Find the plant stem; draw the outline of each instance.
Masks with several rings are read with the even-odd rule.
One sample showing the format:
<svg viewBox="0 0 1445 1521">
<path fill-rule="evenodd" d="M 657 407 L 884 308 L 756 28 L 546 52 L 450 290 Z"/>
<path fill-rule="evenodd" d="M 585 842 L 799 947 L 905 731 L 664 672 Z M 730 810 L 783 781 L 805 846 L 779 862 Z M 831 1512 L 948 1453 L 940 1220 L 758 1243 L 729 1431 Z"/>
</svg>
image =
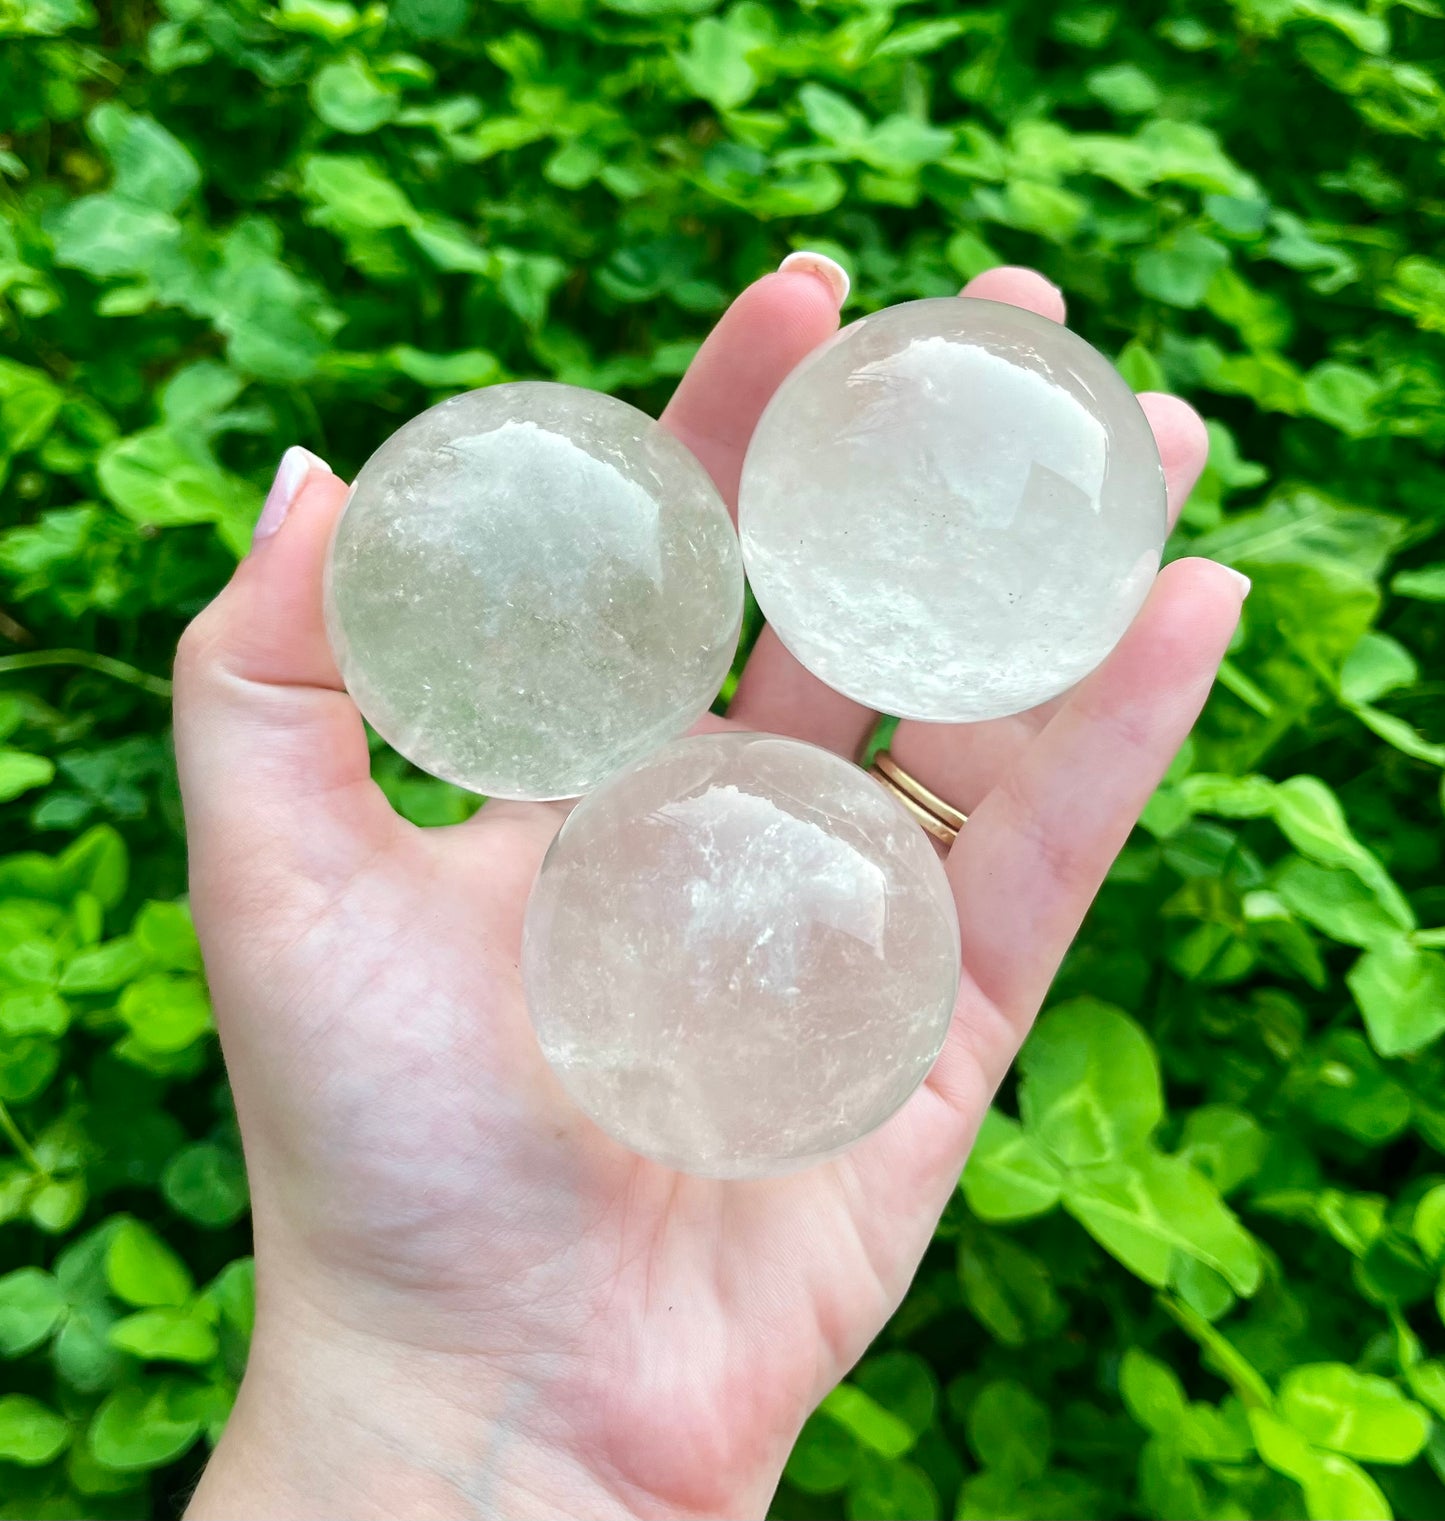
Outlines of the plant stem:
<svg viewBox="0 0 1445 1521">
<path fill-rule="evenodd" d="M 90 651 L 73 649 L 27 652 L 0 658 L 0 675 L 21 670 L 49 667 L 79 667 L 122 681 L 155 696 L 169 699 L 172 693 L 171 681 L 152 675 L 124 662 Z"/>
<path fill-rule="evenodd" d="M 45 1175 L 47 1171 L 41 1163 L 37 1155 L 19 1128 L 4 1101 L 0 1099 L 0 1129 L 9 1139 L 17 1152 L 27 1164 L 38 1174 Z"/>
<path fill-rule="evenodd" d="M 1231 661 L 1226 659 L 1221 665 L 1219 672 L 1219 683 L 1263 717 L 1268 718 L 1273 716 L 1275 709 L 1274 703 L 1265 692 Z"/>
</svg>

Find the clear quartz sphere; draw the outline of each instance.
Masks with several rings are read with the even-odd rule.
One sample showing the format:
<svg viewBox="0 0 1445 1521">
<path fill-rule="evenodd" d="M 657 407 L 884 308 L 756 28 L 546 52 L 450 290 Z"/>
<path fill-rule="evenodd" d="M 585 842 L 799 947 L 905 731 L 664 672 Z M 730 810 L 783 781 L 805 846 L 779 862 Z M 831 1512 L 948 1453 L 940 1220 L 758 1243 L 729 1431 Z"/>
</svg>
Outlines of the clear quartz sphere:
<svg viewBox="0 0 1445 1521">
<path fill-rule="evenodd" d="M 785 737 L 733 732 L 679 739 L 599 787 L 574 808 L 550 849 L 526 909 L 521 975 L 541 1049 L 575 1102 L 608 1134 L 639 1153 L 682 1171 L 718 1178 L 756 1177 L 788 1171 L 836 1153 L 886 1121 L 922 1082 L 944 1042 L 961 974 L 956 909 L 940 859 L 922 830 L 871 776 L 831 752 Z"/>
<path fill-rule="evenodd" d="M 752 438 L 741 479 L 739 528 L 749 581 L 765 616 L 788 649 L 826 684 L 879 711 L 927 721 L 971 722 L 1019 712 L 1060 694 L 1097 666 L 1117 642 L 1140 607 L 1157 571 L 1167 530 L 1164 478 L 1152 429 L 1127 384 L 1104 356 L 1060 324 L 1013 306 L 967 298 L 940 298 L 898 305 L 855 322 L 802 362 L 777 390 Z"/>
<path fill-rule="evenodd" d="M 365 717 L 388 742 L 422 769 L 482 794 L 519 800 L 573 797 L 689 727 L 710 705 L 727 673 L 740 629 L 744 591 L 738 544 L 724 503 L 702 466 L 683 445 L 645 413 L 605 395 L 561 384 L 524 382 L 499 385 L 455 396 L 410 420 L 384 443 L 360 470 L 334 535 L 325 576 L 325 620 L 343 680 Z"/>
</svg>

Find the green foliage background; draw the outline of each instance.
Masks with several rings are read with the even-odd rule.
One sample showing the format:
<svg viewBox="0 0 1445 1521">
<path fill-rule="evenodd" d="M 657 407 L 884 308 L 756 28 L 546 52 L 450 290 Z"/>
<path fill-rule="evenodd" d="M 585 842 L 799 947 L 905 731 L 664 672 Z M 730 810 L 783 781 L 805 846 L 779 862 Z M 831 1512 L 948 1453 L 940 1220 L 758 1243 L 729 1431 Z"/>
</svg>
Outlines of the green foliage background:
<svg viewBox="0 0 1445 1521">
<path fill-rule="evenodd" d="M 1445 343 L 1445 23 L 1438 0 L 1006 0 L 990 6 L 824 0 L 799 7 L 719 0 L 279 0 L 0 0 L 0 1356 L 0 1516 L 169 1514 L 227 1413 L 251 1318 L 244 1180 L 189 918 L 165 693 L 178 630 L 228 576 L 282 447 L 302 441 L 349 473 L 396 423 L 453 389 L 547 374 L 658 405 L 728 295 L 799 245 L 833 252 L 855 275 L 852 312 L 949 290 L 995 260 L 1035 263 L 1066 287 L 1080 327 L 1141 387 L 1177 387 L 1213 416 L 1214 460 L 1177 539 L 1254 577 L 1243 631 L 1203 721 L 1112 875 L 905 1305 L 873 1352 L 810 1422 L 789 1466 L 777 1513 L 860 1517 L 1437 1517 L 1445 1514 L 1445 929 L 1440 773 L 1445 760 Z M 376 767 L 398 807 L 423 823 L 460 817 L 465 799 L 379 753 Z"/>
</svg>

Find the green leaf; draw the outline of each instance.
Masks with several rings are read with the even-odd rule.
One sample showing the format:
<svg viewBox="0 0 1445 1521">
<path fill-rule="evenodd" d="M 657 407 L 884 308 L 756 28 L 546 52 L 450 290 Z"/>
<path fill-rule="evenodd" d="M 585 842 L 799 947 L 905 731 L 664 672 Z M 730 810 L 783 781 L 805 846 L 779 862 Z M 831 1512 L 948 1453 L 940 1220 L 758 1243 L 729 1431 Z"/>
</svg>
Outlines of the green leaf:
<svg viewBox="0 0 1445 1521">
<path fill-rule="evenodd" d="M 842 95 L 819 84 L 807 83 L 799 91 L 798 98 L 809 127 L 819 137 L 828 142 L 844 147 L 858 147 L 865 141 L 870 131 L 870 124 L 866 116 Z"/>
<path fill-rule="evenodd" d="M 1294 776 L 1276 786 L 1272 811 L 1276 822 L 1298 852 L 1323 865 L 1349 867 L 1369 887 L 1382 908 L 1403 928 L 1415 928 L 1414 912 L 1376 857 L 1354 839 L 1338 800 L 1323 782 L 1308 776 Z"/>
<path fill-rule="evenodd" d="M 1296 857 L 1290 857 L 1277 875 L 1273 887 L 1291 911 L 1334 940 L 1363 948 L 1400 939 L 1401 926 L 1370 889 L 1352 871 L 1322 867 Z"/>
<path fill-rule="evenodd" d="M 1407 1366 L 1402 1370 L 1412 1393 L 1438 1417 L 1445 1416 L 1445 1365 L 1438 1361 L 1430 1360 Z"/>
<path fill-rule="evenodd" d="M 99 279 L 120 275 L 147 275 L 175 255 L 182 236 L 181 224 L 169 213 L 131 203 L 114 194 L 101 193 L 74 200 L 62 208 L 49 225 L 58 265 L 79 269 Z"/>
<path fill-rule="evenodd" d="M 497 250 L 501 268 L 498 290 L 505 304 L 530 329 L 540 328 L 546 318 L 551 293 L 567 275 L 567 266 L 560 260 L 544 255 L 535 255 L 506 248 Z"/>
<path fill-rule="evenodd" d="M 1140 130 L 1135 141 L 1149 158 L 1151 178 L 1156 182 L 1170 182 L 1243 199 L 1254 199 L 1259 193 L 1258 183 L 1224 152 L 1216 132 L 1197 123 L 1162 118 L 1151 121 Z"/>
<path fill-rule="evenodd" d="M 233 1151 L 209 1142 L 199 1142 L 177 1153 L 168 1164 L 162 1178 L 162 1190 L 167 1201 L 178 1213 L 204 1226 L 218 1228 L 233 1224 L 244 1214 L 248 1200 L 246 1176 L 240 1156 Z"/>
<path fill-rule="evenodd" d="M 716 9 L 720 0 L 601 0 L 604 8 L 626 15 L 645 17 L 685 16 L 703 13 Z"/>
<path fill-rule="evenodd" d="M 46 1038 L 23 1038 L 0 1040 L 0 1099 L 12 1104 L 28 1103 L 49 1085 L 60 1065 L 61 1052 L 57 1044 Z"/>
<path fill-rule="evenodd" d="M 908 1425 L 855 1385 L 843 1382 L 824 1398 L 819 1409 L 849 1431 L 863 1446 L 888 1458 L 900 1457 L 911 1449 L 916 1437 Z"/>
<path fill-rule="evenodd" d="M 1256 352 L 1284 348 L 1292 336 L 1292 321 L 1287 305 L 1261 290 L 1231 265 L 1223 265 L 1213 276 L 1204 293 L 1203 304 L 1212 315 L 1235 330 L 1248 348 Z M 1304 391 L 1308 399 L 1308 384 Z"/>
<path fill-rule="evenodd" d="M 1119 1371 L 1120 1393 L 1131 1416 L 1148 1431 L 1165 1436 L 1177 1435 L 1187 1415 L 1188 1402 L 1178 1377 L 1163 1363 L 1135 1346 L 1125 1352 Z"/>
<path fill-rule="evenodd" d="M 315 114 L 330 127 L 352 134 L 371 133 L 393 118 L 399 108 L 399 92 L 379 80 L 363 57 L 353 52 L 324 66 L 311 81 L 310 98 Z"/>
<path fill-rule="evenodd" d="M 854 1370 L 853 1383 L 902 1422 L 918 1438 L 932 1424 L 937 1406 L 937 1385 L 928 1363 L 916 1354 L 904 1351 L 876 1353 Z"/>
<path fill-rule="evenodd" d="M 1393 748 L 1415 759 L 1436 767 L 1445 767 L 1445 743 L 1439 744 L 1428 741 L 1416 730 L 1400 718 L 1364 703 L 1347 703 L 1347 707 L 1363 724 Z"/>
<path fill-rule="evenodd" d="M 1216 274 L 1227 265 L 1230 255 L 1226 246 L 1202 233 L 1188 229 L 1170 243 L 1149 249 L 1140 255 L 1135 265 L 1135 283 L 1143 294 L 1175 307 L 1191 309 L 1200 305 Z"/>
<path fill-rule="evenodd" d="M 418 246 L 437 267 L 445 271 L 474 273 L 494 277 L 498 264 L 498 257 L 493 251 L 480 247 L 465 227 L 446 218 L 424 216 L 411 225 L 408 231 Z"/>
<path fill-rule="evenodd" d="M 1250 1295 L 1258 1285 L 1261 1268 L 1257 1245 L 1221 1200 L 1215 1188 L 1186 1159 L 1145 1152 L 1133 1160 L 1080 1170 L 1071 1175 L 1064 1194 L 1064 1206 L 1101 1244 L 1141 1278 L 1159 1288 L 1168 1283 L 1175 1251 L 1195 1257 L 1223 1275 L 1238 1294 Z"/>
<path fill-rule="evenodd" d="M 1237 1297 L 1223 1276 L 1194 1257 L 1180 1253 L 1171 1260 L 1169 1284 L 1181 1301 L 1209 1321 L 1216 1321 L 1233 1309 L 1237 1302 Z"/>
<path fill-rule="evenodd" d="M 51 429 L 64 401 L 64 392 L 41 370 L 0 357 L 0 466 L 12 458 L 35 448 Z M 4 469 L 0 469 L 1 483 Z"/>
<path fill-rule="evenodd" d="M 226 337 L 228 362 L 238 371 L 267 380 L 294 381 L 309 378 L 327 348 L 330 335 L 343 319 L 322 302 L 319 291 L 299 279 L 282 259 L 279 237 L 273 225 L 254 217 L 236 224 L 222 244 L 222 261 L 204 301 L 218 331 Z M 224 522 L 228 525 L 245 512 L 242 503 L 235 503 Z M 197 462 L 212 465 L 211 456 L 197 446 Z M 242 544 L 248 543 L 250 522 L 246 520 Z"/>
<path fill-rule="evenodd" d="M 69 1230 L 80 1216 L 86 1204 L 88 1192 L 84 1176 L 53 1177 L 44 1182 L 31 1193 L 28 1203 L 28 1213 L 32 1223 L 47 1234 L 57 1235 Z"/>
<path fill-rule="evenodd" d="M 844 1489 L 850 1482 L 858 1466 L 862 1448 L 851 1431 L 822 1410 L 813 1413 L 805 1423 L 788 1459 L 784 1475 L 789 1483 L 809 1494 L 833 1494 Z"/>
<path fill-rule="evenodd" d="M 420 40 L 431 41 L 453 38 L 462 32 L 466 25 L 470 8 L 470 0 L 393 0 L 390 10 L 391 21 L 401 30 Z"/>
<path fill-rule="evenodd" d="M 1445 1029 L 1445 955 L 1416 948 L 1401 938 L 1377 943 L 1358 960 L 1346 975 L 1346 982 L 1363 1017 L 1373 1045 L 1384 1056 L 1396 1056 L 1420 1050 L 1438 1038 Z"/>
<path fill-rule="evenodd" d="M 1292 1368 L 1281 1382 L 1278 1407 L 1281 1417 L 1313 1445 L 1366 1461 L 1397 1464 L 1410 1463 L 1422 1449 L 1430 1431 L 1430 1416 L 1387 1379 L 1359 1373 L 1343 1363 L 1322 1363 Z"/>
<path fill-rule="evenodd" d="M 1213 1104 L 1192 1110 L 1186 1119 L 1179 1150 L 1226 1197 L 1261 1170 L 1268 1148 L 1268 1137 L 1250 1112 L 1229 1105 Z"/>
<path fill-rule="evenodd" d="M 758 76 L 748 59 L 757 40 L 736 26 L 712 17 L 706 17 L 694 23 L 689 34 L 689 50 L 675 58 L 679 74 L 694 94 L 724 111 L 738 107 L 749 99 L 758 86 Z"/>
<path fill-rule="evenodd" d="M 1386 1073 L 1361 1033 L 1351 1029 L 1332 1032 L 1296 1070 L 1303 1108 L 1316 1120 L 1375 1146 L 1398 1135 L 1410 1121 L 1413 1107 L 1409 1093 Z"/>
<path fill-rule="evenodd" d="M 95 21 L 95 12 L 87 0 L 21 0 L 0 13 L 0 37 L 15 35 L 30 36 L 56 36 L 69 29 L 92 25 Z"/>
<path fill-rule="evenodd" d="M 76 994 L 89 994 L 114 991 L 134 979 L 147 967 L 148 957 L 131 935 L 122 937 L 79 951 L 66 965 L 58 985 L 61 992 Z"/>
<path fill-rule="evenodd" d="M 317 220 L 323 224 L 344 229 L 377 230 L 415 225 L 419 217 L 406 196 L 370 159 L 356 156 L 313 154 L 304 160 L 302 167 L 302 188 L 305 195 L 315 205 Z"/>
<path fill-rule="evenodd" d="M 1391 580 L 1391 588 L 1397 595 L 1427 601 L 1445 601 L 1445 563 L 1414 570 L 1402 571 Z"/>
<path fill-rule="evenodd" d="M 1053 1444 L 1052 1424 L 1048 1407 L 1016 1380 L 1000 1380 L 987 1384 L 976 1397 L 968 1413 L 967 1430 L 969 1444 L 981 1464 L 1016 1483 L 1040 1477 L 1047 1468 Z"/>
<path fill-rule="evenodd" d="M 248 1343 L 254 1328 L 255 1276 L 254 1259 L 240 1258 L 228 1264 L 205 1291 L 205 1296 L 216 1308 L 223 1324 Z"/>
<path fill-rule="evenodd" d="M 152 1052 L 169 1053 L 184 1050 L 212 1029 L 210 1006 L 198 977 L 156 972 L 127 986 L 116 1009 L 138 1042 Z"/>
<path fill-rule="evenodd" d="M 110 1338 L 112 1345 L 143 1360 L 206 1363 L 217 1355 L 219 1346 L 215 1331 L 203 1315 L 193 1308 L 158 1308 L 141 1311 L 119 1320 L 111 1327 Z"/>
<path fill-rule="evenodd" d="M 1005 1234 L 989 1232 L 961 1243 L 958 1256 L 959 1283 L 966 1305 L 993 1337 L 1006 1346 L 1016 1347 L 1046 1339 L 1056 1333 L 1067 1320 L 1067 1310 L 1055 1291 L 1046 1262 Z"/>
<path fill-rule="evenodd" d="M 462 388 L 469 389 L 489 385 L 500 378 L 501 366 L 495 355 L 486 350 L 474 349 L 445 354 L 431 354 L 404 344 L 390 349 L 387 358 L 402 372 L 423 386 L 446 389 Z"/>
<path fill-rule="evenodd" d="M 1055 1470 L 1039 1479 L 1018 1483 L 1010 1474 L 987 1471 L 967 1478 L 962 1488 L 956 1515 L 958 1521 L 1073 1521 L 1101 1515 L 1099 1489 L 1085 1477 L 1065 1470 Z"/>
<path fill-rule="evenodd" d="M 111 193 L 119 200 L 165 213 L 175 212 L 193 197 L 201 182 L 201 171 L 194 157 L 166 128 L 150 116 L 132 113 L 113 100 L 97 106 L 88 119 L 88 131 L 111 160 L 114 171 Z"/>
<path fill-rule="evenodd" d="M 1298 1432 L 1264 1409 L 1251 1409 L 1249 1419 L 1260 1456 L 1271 1467 L 1301 1483 L 1310 1521 L 1390 1521 L 1394 1514 L 1383 1494 L 1364 1471 L 1346 1457 L 1316 1451 Z"/>
<path fill-rule="evenodd" d="M 1003 207 L 998 219 L 1019 230 L 1036 234 L 1054 243 L 1066 243 L 1073 238 L 1088 214 L 1088 202 L 1074 192 L 1055 186 L 1028 179 L 1011 180 L 1004 190 Z"/>
<path fill-rule="evenodd" d="M 1412 1228 L 1412 1233 L 1427 1261 L 1437 1263 L 1445 1258 L 1445 1183 L 1434 1187 L 1421 1197 L 1415 1209 Z"/>
<path fill-rule="evenodd" d="M 1364 703 L 1373 702 L 1391 692 L 1414 685 L 1419 677 L 1418 663 L 1405 647 L 1389 636 L 1373 631 L 1363 636 L 1350 653 L 1340 673 L 1341 696 L 1351 702 Z"/>
<path fill-rule="evenodd" d="M 177 370 L 163 389 L 160 399 L 160 412 L 165 422 L 174 429 L 182 430 L 194 426 L 214 430 L 216 416 L 230 407 L 245 388 L 246 380 L 225 365 L 212 360 L 199 360 Z"/>
<path fill-rule="evenodd" d="M 1146 1140 L 1161 1120 L 1163 1105 L 1157 1061 L 1146 1033 L 1123 1012 L 1091 999 L 1080 999 L 1054 1009 L 1040 1020 L 1025 1046 L 1019 1062 L 1021 1077 L 1019 1104 L 1025 1131 L 1069 1168 L 1116 1159 Z"/>
<path fill-rule="evenodd" d="M 1390 30 L 1387 22 L 1378 16 L 1364 14 L 1357 8 L 1340 0 L 1290 0 L 1290 8 L 1296 17 L 1323 22 L 1340 32 L 1362 51 L 1375 54 L 1387 52 L 1390 44 Z"/>
<path fill-rule="evenodd" d="M 1307 412 L 1355 438 L 1369 436 L 1377 426 L 1375 409 L 1384 392 L 1384 387 L 1376 377 L 1358 368 L 1334 362 L 1319 365 L 1305 376 L 1304 401 Z"/>
<path fill-rule="evenodd" d="M 1116 365 L 1120 373 L 1134 391 L 1141 392 L 1167 389 L 1168 379 L 1156 357 L 1136 339 L 1131 339 L 1119 354 Z"/>
<path fill-rule="evenodd" d="M 55 772 L 54 763 L 47 757 L 0 746 L 0 803 L 6 802 L 29 790 L 46 785 L 52 780 Z"/>
<path fill-rule="evenodd" d="M 105 1305 L 88 1302 L 70 1310 L 56 1337 L 53 1347 L 53 1356 L 57 1371 L 66 1383 L 83 1393 L 93 1394 L 116 1386 L 131 1365 L 128 1359 L 110 1344 L 107 1333 L 117 1317 Z"/>
<path fill-rule="evenodd" d="M 194 1289 L 193 1280 L 184 1263 L 168 1245 L 137 1220 L 125 1220 L 110 1241 L 105 1260 L 106 1279 L 115 1295 L 126 1303 L 140 1307 L 178 1307 L 187 1303 Z"/>
<path fill-rule="evenodd" d="M 143 905 L 136 917 L 132 932 L 137 945 L 154 967 L 169 971 L 200 972 L 202 963 L 200 949 L 189 909 L 185 903 L 152 901 Z"/>
<path fill-rule="evenodd" d="M 105 495 L 130 519 L 142 525 L 164 527 L 223 521 L 237 510 L 242 485 L 197 451 L 193 444 L 164 427 L 155 427 L 116 442 L 102 453 L 96 472 Z"/>
<path fill-rule="evenodd" d="M 1046 1149 L 1015 1121 L 992 1109 L 986 1114 L 960 1183 L 971 1210 L 983 1221 L 1003 1221 L 1028 1218 L 1051 1210 L 1061 1199 L 1062 1175 Z"/>
<path fill-rule="evenodd" d="M 37 1036 L 58 1037 L 65 1032 L 70 1022 L 70 1010 L 65 1001 L 50 990 L 28 988 L 8 992 L 0 991 L 0 1030 L 10 1036 Z"/>
<path fill-rule="evenodd" d="M 889 1461 L 865 1448 L 849 1486 L 845 1504 L 845 1514 L 849 1521 L 929 1521 L 940 1516 L 940 1499 L 932 1480 L 917 1464 L 904 1460 Z"/>
<path fill-rule="evenodd" d="M 1353 572 L 1371 582 L 1381 575 L 1388 560 L 1400 543 L 1404 526 L 1401 519 L 1339 501 L 1316 487 L 1285 487 L 1274 493 L 1262 508 L 1241 514 L 1195 541 L 1191 549 L 1244 567 L 1299 565 Z"/>
<path fill-rule="evenodd" d="M 1171 1433 L 1152 1437 L 1145 1443 L 1139 1458 L 1139 1484 L 1141 1496 L 1151 1515 L 1173 1517 L 1199 1517 L 1208 1514 L 1208 1502 L 1198 1476 L 1190 1465 L 1181 1446 Z"/>
<path fill-rule="evenodd" d="M 19 1356 L 38 1346 L 49 1338 L 64 1314 L 65 1302 L 57 1281 L 52 1275 L 36 1267 L 22 1267 L 0 1277 L 0 1355 L 10 1358 Z"/>
<path fill-rule="evenodd" d="M 1229 818 L 1254 818 L 1272 815 L 1275 806 L 1276 784 L 1267 778 L 1259 776 L 1238 777 L 1197 773 L 1183 778 L 1179 784 L 1179 790 L 1192 810 L 1217 814 Z"/>
<path fill-rule="evenodd" d="M 53 1461 L 69 1444 L 71 1435 L 68 1423 L 52 1409 L 26 1394 L 0 1395 L 0 1459 L 27 1467 L 40 1466 Z"/>
<path fill-rule="evenodd" d="M 106 1398 L 94 1414 L 88 1433 L 88 1445 L 97 1461 L 109 1468 L 125 1471 L 154 1469 L 174 1460 L 189 1448 L 201 1430 L 200 1417 L 177 1410 L 179 1390 L 173 1384 L 163 1383 L 120 1388 Z"/>
<path fill-rule="evenodd" d="M 128 881 L 129 863 L 127 847 L 121 835 L 109 825 L 98 825 L 82 834 L 62 852 L 57 862 L 60 890 L 72 900 L 83 892 L 89 894 L 107 911 L 117 907 L 124 895 Z"/>
<path fill-rule="evenodd" d="M 1118 114 L 1129 115 L 1142 115 L 1154 111 L 1163 98 L 1159 87 L 1152 78 L 1136 65 L 1129 63 L 1119 63 L 1095 70 L 1088 75 L 1085 82 L 1089 92 Z"/>
</svg>

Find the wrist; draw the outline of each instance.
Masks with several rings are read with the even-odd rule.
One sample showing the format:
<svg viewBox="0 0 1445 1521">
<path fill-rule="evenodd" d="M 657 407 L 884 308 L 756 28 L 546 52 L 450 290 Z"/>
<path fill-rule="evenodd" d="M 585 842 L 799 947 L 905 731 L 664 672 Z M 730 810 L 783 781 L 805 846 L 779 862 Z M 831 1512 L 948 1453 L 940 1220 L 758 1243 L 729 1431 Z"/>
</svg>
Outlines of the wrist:
<svg viewBox="0 0 1445 1521">
<path fill-rule="evenodd" d="M 461 1517 L 587 1519 L 672 1517 L 680 1512 L 579 1456 L 550 1424 L 538 1385 L 503 1372 L 475 1357 L 401 1348 L 328 1325 L 303 1326 L 289 1320 L 284 1325 L 259 1323 L 235 1409 L 186 1513 L 188 1521 L 245 1517 L 314 1521 L 327 1517 L 460 1521 Z"/>
</svg>

